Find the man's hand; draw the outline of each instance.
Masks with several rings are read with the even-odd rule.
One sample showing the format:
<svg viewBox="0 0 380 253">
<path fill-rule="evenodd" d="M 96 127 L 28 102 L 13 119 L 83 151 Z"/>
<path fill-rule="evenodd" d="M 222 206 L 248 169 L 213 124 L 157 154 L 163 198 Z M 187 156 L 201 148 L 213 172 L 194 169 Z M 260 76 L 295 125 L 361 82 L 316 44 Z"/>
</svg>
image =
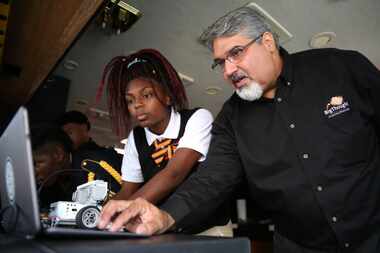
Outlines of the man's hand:
<svg viewBox="0 0 380 253">
<path fill-rule="evenodd" d="M 174 219 L 167 213 L 159 209 L 155 206 L 142 198 L 131 201 L 119 200 L 111 200 L 103 207 L 98 228 L 103 230 L 109 226 L 109 231 L 118 231 L 123 227 L 132 232 L 139 234 L 150 235 L 163 233 L 171 227 L 174 223 Z"/>
</svg>

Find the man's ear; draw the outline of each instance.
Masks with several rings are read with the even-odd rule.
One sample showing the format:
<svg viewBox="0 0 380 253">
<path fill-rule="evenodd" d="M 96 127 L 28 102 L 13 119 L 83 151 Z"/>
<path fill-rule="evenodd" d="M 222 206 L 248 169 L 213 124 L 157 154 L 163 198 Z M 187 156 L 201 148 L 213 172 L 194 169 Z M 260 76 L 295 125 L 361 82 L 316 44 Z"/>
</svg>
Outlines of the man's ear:
<svg viewBox="0 0 380 253">
<path fill-rule="evenodd" d="M 262 36 L 262 44 L 271 52 L 275 51 L 277 47 L 276 48 L 276 43 L 273 34 L 269 32 L 264 32 Z"/>
</svg>

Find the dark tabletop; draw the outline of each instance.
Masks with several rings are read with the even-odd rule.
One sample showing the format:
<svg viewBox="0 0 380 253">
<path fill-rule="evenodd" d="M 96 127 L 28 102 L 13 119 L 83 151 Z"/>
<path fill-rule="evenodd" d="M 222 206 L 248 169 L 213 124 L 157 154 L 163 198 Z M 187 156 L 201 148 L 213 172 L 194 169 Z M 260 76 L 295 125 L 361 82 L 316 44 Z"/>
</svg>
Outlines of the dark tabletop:
<svg viewBox="0 0 380 253">
<path fill-rule="evenodd" d="M 174 252 L 199 253 L 224 252 L 229 253 L 233 252 L 246 253 L 250 253 L 250 241 L 246 238 L 222 238 L 202 236 L 196 236 L 176 234 L 169 234 L 157 236 L 153 236 L 148 238 L 121 239 L 105 238 L 72 238 L 68 237 L 62 238 L 53 238 L 41 237 L 31 240 L 22 239 L 0 234 L 0 252 L 4 253 L 19 252 L 25 253 L 34 252 L 44 252 L 48 253 L 59 252 L 66 253 L 109 252 L 116 253 L 120 252 L 127 253 L 161 252 L 170 253 Z"/>
</svg>

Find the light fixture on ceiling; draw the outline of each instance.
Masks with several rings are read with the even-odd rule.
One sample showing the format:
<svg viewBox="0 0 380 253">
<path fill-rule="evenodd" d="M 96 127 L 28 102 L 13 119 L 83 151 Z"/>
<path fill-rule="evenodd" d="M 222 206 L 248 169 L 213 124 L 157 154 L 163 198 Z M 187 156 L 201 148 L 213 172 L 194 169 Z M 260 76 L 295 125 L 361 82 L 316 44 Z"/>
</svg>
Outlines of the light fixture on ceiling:
<svg viewBox="0 0 380 253">
<path fill-rule="evenodd" d="M 65 60 L 63 64 L 63 67 L 67 70 L 73 71 L 74 70 L 78 67 L 79 67 L 79 63 L 77 61 L 71 60 Z"/>
<path fill-rule="evenodd" d="M 88 102 L 86 100 L 82 99 L 77 99 L 75 102 L 76 104 L 80 106 L 84 106 L 88 105 Z"/>
<path fill-rule="evenodd" d="M 221 90 L 221 88 L 216 86 L 210 86 L 205 89 L 206 94 L 211 95 L 217 95 Z"/>
<path fill-rule="evenodd" d="M 80 111 L 86 114 L 86 112 L 88 108 L 88 102 L 84 99 L 80 98 L 75 100 L 73 106 L 69 109 Z"/>
<path fill-rule="evenodd" d="M 105 5 L 97 19 L 97 23 L 104 29 L 109 28 L 109 30 L 114 31 L 117 35 L 128 30 L 142 15 L 140 11 L 131 5 L 126 3 L 122 0 L 108 0 Z"/>
<path fill-rule="evenodd" d="M 183 84 L 185 88 L 193 84 L 194 84 L 194 78 L 191 77 L 180 72 L 178 72 L 178 74 L 180 78 L 181 79 Z"/>
<path fill-rule="evenodd" d="M 110 118 L 110 115 L 108 111 L 103 110 L 96 108 L 93 107 L 89 108 L 89 110 L 92 116 L 99 118 Z"/>
<path fill-rule="evenodd" d="M 336 34 L 333 32 L 322 32 L 316 34 L 310 39 L 309 44 L 310 48 L 321 48 L 332 47 L 336 41 Z"/>
<path fill-rule="evenodd" d="M 282 25 L 272 16 L 265 10 L 256 3 L 255 2 L 251 2 L 246 5 L 246 6 L 251 8 L 260 13 L 264 18 L 271 26 L 272 30 L 278 35 L 280 45 L 282 45 L 290 40 L 294 36 Z"/>
</svg>

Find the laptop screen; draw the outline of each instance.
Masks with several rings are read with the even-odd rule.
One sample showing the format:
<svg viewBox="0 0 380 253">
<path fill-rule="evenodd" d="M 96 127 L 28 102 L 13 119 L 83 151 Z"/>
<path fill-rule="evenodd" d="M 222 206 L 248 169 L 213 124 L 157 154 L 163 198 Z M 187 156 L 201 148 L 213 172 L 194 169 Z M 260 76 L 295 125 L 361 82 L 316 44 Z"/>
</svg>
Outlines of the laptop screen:
<svg viewBox="0 0 380 253">
<path fill-rule="evenodd" d="M 1 225 L 6 232 L 27 236 L 34 236 L 40 229 L 40 223 L 38 202 L 33 163 L 29 128 L 27 110 L 22 106 L 15 115 L 5 130 L 0 138 L 0 176 L 1 208 Z"/>
</svg>

